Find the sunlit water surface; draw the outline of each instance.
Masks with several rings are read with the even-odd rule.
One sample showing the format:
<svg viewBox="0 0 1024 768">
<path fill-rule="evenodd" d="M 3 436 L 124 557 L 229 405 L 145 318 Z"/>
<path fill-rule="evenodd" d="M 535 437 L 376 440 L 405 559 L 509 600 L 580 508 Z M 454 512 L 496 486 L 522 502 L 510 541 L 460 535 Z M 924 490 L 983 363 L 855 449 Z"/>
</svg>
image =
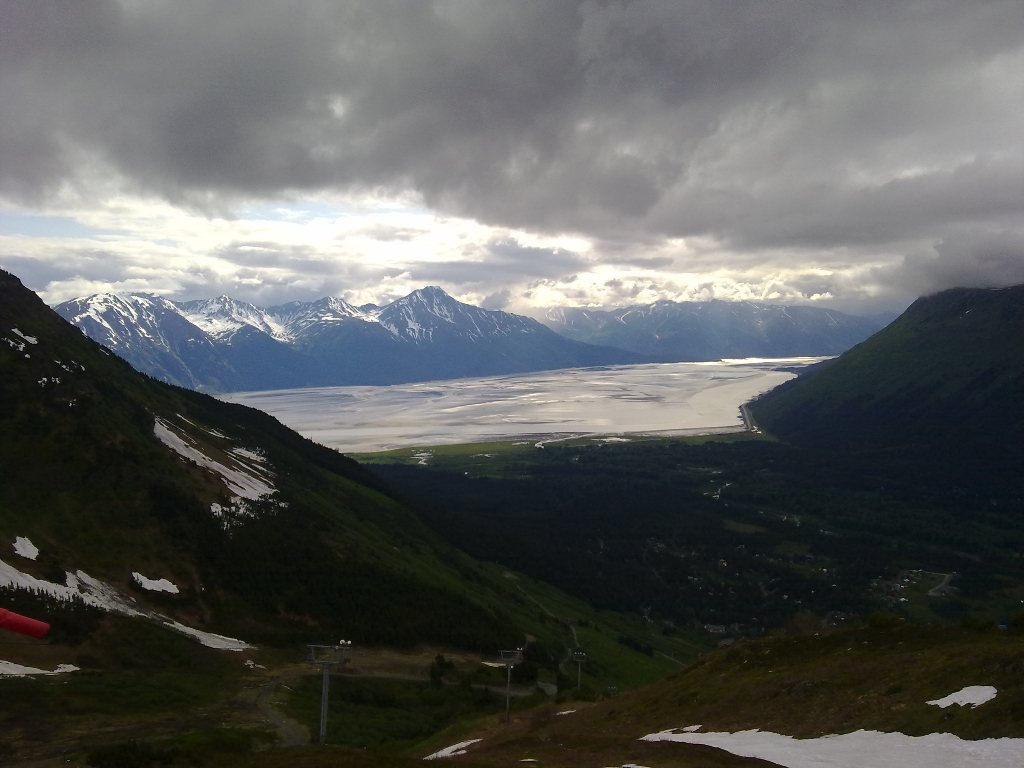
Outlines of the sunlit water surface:
<svg viewBox="0 0 1024 768">
<path fill-rule="evenodd" d="M 741 404 L 795 376 L 779 369 L 805 366 L 824 358 L 728 360 L 709 363 L 675 363 L 600 367 L 383 386 L 328 387 L 224 394 L 222 399 L 263 410 L 310 439 L 346 452 L 367 452 L 417 446 L 524 439 L 536 442 L 583 435 L 618 436 L 634 434 L 681 435 L 743 430 Z"/>
</svg>

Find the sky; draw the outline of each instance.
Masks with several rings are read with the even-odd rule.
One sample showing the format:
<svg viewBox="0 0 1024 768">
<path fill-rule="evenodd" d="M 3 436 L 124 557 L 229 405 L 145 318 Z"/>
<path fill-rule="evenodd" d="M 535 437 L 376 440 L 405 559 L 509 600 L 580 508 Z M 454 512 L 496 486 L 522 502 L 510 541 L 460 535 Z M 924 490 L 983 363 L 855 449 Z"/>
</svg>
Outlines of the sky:
<svg viewBox="0 0 1024 768">
<path fill-rule="evenodd" d="M 1024 282 L 1024 12 L 1019 1 L 637 0 L 598 2 L 567 0 L 91 0 L 86 3 L 0 0 L 0 264 L 51 303 L 103 291 L 144 291 L 184 300 L 226 294 L 264 306 L 335 295 L 357 304 L 386 302 L 425 285 L 439 285 L 460 300 L 526 314 L 544 306 L 618 306 L 662 300 L 740 299 L 826 306 L 856 313 L 899 311 L 917 296 L 956 286 L 1000 286 Z"/>
</svg>

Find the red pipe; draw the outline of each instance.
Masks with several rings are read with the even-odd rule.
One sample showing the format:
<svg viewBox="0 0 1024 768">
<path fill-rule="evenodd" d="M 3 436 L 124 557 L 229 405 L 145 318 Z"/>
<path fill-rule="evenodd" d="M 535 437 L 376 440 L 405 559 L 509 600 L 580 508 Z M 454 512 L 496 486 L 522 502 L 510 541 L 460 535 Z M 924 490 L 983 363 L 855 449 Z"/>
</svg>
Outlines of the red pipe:
<svg viewBox="0 0 1024 768">
<path fill-rule="evenodd" d="M 39 639 L 46 635 L 50 628 L 49 624 L 27 617 L 12 612 L 5 609 L 0 609 L 0 629 L 8 629 L 34 638 Z"/>
</svg>

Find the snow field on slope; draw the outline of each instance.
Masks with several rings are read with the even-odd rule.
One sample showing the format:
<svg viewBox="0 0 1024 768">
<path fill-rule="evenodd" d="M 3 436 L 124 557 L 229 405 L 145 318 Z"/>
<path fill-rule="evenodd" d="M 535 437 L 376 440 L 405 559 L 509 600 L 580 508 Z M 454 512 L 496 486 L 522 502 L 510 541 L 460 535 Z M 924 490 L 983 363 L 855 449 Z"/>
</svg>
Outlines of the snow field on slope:
<svg viewBox="0 0 1024 768">
<path fill-rule="evenodd" d="M 266 479 L 259 476 L 260 469 L 246 465 L 247 470 L 239 468 L 231 468 L 209 457 L 170 428 L 170 424 L 157 417 L 154 425 L 154 434 L 162 442 L 181 456 L 217 473 L 222 477 L 233 494 L 245 499 L 256 500 L 263 496 L 270 495 L 276 492 L 276 488 Z"/>
<path fill-rule="evenodd" d="M 153 580 L 148 578 L 137 572 L 133 572 L 132 576 L 136 583 L 144 589 L 152 591 L 160 591 L 175 594 L 179 593 L 179 589 L 175 584 L 166 579 Z"/>
<path fill-rule="evenodd" d="M 466 747 L 467 747 L 482 740 L 480 739 L 473 739 L 452 745 L 425 757 L 424 760 L 430 760 L 451 757 L 466 754 Z"/>
<path fill-rule="evenodd" d="M 113 588 L 97 580 L 80 570 L 75 573 L 66 572 L 67 584 L 62 585 L 36 578 L 19 570 L 0 560 L 0 586 L 6 586 L 33 591 L 62 600 L 80 599 L 85 603 L 104 610 L 130 616 L 142 616 L 141 612 L 131 605 L 129 599 L 121 595 Z"/>
<path fill-rule="evenodd" d="M 19 570 L 0 560 L 0 585 L 37 592 L 62 600 L 80 599 L 85 603 L 106 611 L 134 617 L 147 617 L 157 621 L 168 628 L 192 637 L 205 646 L 223 650 L 241 651 L 254 647 L 241 640 L 193 629 L 154 612 L 144 611 L 136 605 L 134 600 L 121 594 L 117 589 L 90 576 L 81 570 L 74 573 L 66 572 L 67 584 L 62 585 L 36 578 Z"/>
<path fill-rule="evenodd" d="M 14 545 L 15 553 L 30 560 L 36 560 L 40 550 L 26 537 L 17 536 Z"/>
<path fill-rule="evenodd" d="M 759 758 L 790 768 L 1020 768 L 1024 763 L 1024 738 L 999 738 L 969 741 L 947 733 L 935 733 L 920 737 L 912 737 L 896 732 L 890 733 L 860 730 L 846 734 L 831 735 L 812 739 L 800 739 L 756 729 L 731 733 L 726 732 L 692 733 L 672 729 L 641 737 L 645 741 L 661 741 L 709 745 L 739 756 Z"/>
<path fill-rule="evenodd" d="M 20 337 L 25 341 L 30 344 L 34 345 L 38 344 L 38 338 L 25 334 L 17 328 L 12 328 L 11 331 Z"/>
</svg>

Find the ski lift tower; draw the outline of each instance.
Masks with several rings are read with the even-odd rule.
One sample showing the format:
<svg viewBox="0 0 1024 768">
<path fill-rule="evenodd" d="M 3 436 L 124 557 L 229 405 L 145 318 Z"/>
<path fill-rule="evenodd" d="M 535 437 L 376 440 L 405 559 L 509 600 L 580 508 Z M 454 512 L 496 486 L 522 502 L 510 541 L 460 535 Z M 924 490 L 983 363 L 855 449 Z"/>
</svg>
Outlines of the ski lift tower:
<svg viewBox="0 0 1024 768">
<path fill-rule="evenodd" d="M 577 689 L 581 690 L 581 670 L 582 666 L 587 660 L 587 654 L 577 647 L 572 653 L 572 660 L 578 665 L 578 674 Z"/>
<path fill-rule="evenodd" d="M 523 649 L 519 648 L 514 650 L 503 650 L 499 651 L 501 664 L 506 667 L 507 675 L 506 700 L 506 716 L 505 721 L 507 725 L 510 721 L 510 700 L 511 670 L 514 665 L 520 663 L 523 658 Z"/>
<path fill-rule="evenodd" d="M 343 665 L 348 662 L 347 654 L 351 649 L 352 641 L 341 640 L 338 645 L 308 645 L 309 651 L 308 663 L 321 666 L 322 670 L 322 690 L 319 743 L 323 746 L 326 742 L 327 715 L 329 692 L 329 677 L 332 667 Z"/>
</svg>

